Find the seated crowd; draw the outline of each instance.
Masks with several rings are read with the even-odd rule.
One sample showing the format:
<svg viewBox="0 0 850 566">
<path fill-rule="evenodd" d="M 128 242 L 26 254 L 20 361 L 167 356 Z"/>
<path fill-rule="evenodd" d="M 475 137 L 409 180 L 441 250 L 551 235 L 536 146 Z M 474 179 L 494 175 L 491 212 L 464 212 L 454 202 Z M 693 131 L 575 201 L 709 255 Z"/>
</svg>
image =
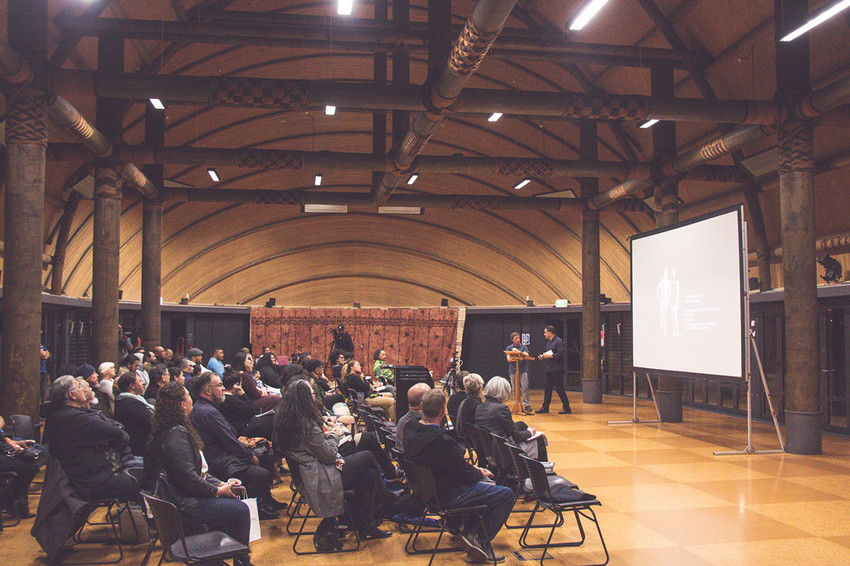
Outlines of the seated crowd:
<svg viewBox="0 0 850 566">
<path fill-rule="evenodd" d="M 315 514 L 324 519 L 314 538 L 318 550 L 337 549 L 337 541 L 319 540 L 323 536 L 336 536 L 339 519 L 346 515 L 362 539 L 389 537 L 392 533 L 381 529 L 382 520 L 398 510 L 404 475 L 392 460 L 401 455 L 430 469 L 445 498 L 445 507 L 486 506 L 482 523 L 450 525 L 473 562 L 502 561 L 489 546 L 514 507 L 514 490 L 494 483 L 492 471 L 468 463 L 463 426 L 471 424 L 509 440 L 533 458 L 546 460 L 546 438 L 520 422 L 514 422 L 505 402 L 511 395 L 510 383 L 497 375 L 485 385 L 480 375 L 466 373 L 447 404 L 444 392 L 419 382 L 406 392 L 410 410 L 396 422 L 393 372 L 386 367 L 386 352 L 381 348 L 374 353 L 373 377 L 365 376 L 360 362 L 342 354 L 330 356 L 334 365 L 327 376 L 324 363 L 306 353 L 293 354 L 284 365 L 268 350 L 255 361 L 246 347 L 232 355 L 226 365 L 223 349 L 216 348 L 204 367 L 202 350 L 191 347 L 181 359 L 159 346 L 151 352 L 130 352 L 117 366 L 111 362 L 70 368 L 53 382 L 43 411 L 45 418 L 43 441 L 55 463 L 63 470 L 69 487 L 81 500 L 113 500 L 141 502 L 142 489 L 173 502 L 185 526 L 205 524 L 248 546 L 249 508 L 235 500 L 242 490 L 256 501 L 260 520 L 274 520 L 287 505 L 274 499 L 270 490 L 281 474 L 292 470 L 294 483 Z M 17 472 L 6 507 L 16 516 L 28 517 L 27 491 L 42 462 L 0 457 L 0 472 Z M 385 417 L 397 450 L 394 455 L 381 437 L 365 430 L 356 433 L 351 408 L 358 404 Z M 6 437 L 0 419 L 0 448 L 13 455 L 32 447 L 30 441 Z M 235 559 L 235 566 L 251 565 L 248 553 Z M 345 502 L 343 491 L 353 491 L 354 501 Z"/>
</svg>

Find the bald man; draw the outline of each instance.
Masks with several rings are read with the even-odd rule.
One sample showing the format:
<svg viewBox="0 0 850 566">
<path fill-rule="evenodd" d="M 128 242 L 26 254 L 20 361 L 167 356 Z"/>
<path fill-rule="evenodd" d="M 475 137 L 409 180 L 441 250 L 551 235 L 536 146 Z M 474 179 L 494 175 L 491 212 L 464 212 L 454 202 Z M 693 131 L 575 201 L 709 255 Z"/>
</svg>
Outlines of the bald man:
<svg viewBox="0 0 850 566">
<path fill-rule="evenodd" d="M 400 450 L 404 451 L 403 438 L 403 432 L 405 425 L 409 422 L 419 422 L 423 417 L 421 410 L 422 401 L 425 395 L 432 388 L 426 383 L 417 383 L 409 388 L 407 395 L 409 411 L 398 420 L 396 432 L 397 446 Z"/>
</svg>

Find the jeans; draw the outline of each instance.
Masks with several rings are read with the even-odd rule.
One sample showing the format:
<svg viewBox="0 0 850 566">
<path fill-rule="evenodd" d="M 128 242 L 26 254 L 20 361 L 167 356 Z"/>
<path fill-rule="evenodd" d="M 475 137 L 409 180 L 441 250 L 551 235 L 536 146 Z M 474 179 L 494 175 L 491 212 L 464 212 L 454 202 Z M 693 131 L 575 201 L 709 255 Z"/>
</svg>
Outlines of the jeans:
<svg viewBox="0 0 850 566">
<path fill-rule="evenodd" d="M 515 494 L 510 488 L 483 481 L 479 481 L 471 485 L 460 495 L 446 505 L 447 509 L 463 507 L 484 505 L 488 508 L 483 517 L 484 527 L 487 533 L 480 533 L 488 542 L 492 541 L 507 519 L 513 507 L 515 499 Z"/>
<path fill-rule="evenodd" d="M 247 505 L 238 500 L 229 498 L 214 498 L 197 498 L 197 504 L 190 507 L 184 514 L 190 521 L 190 525 L 199 524 L 205 524 L 223 532 L 235 540 L 247 546 L 249 542 L 250 528 L 250 513 Z"/>
<path fill-rule="evenodd" d="M 545 384 L 544 399 L 542 408 L 548 411 L 551 400 L 553 387 L 558 394 L 564 409 L 568 409 L 571 407 L 563 386 L 564 372 L 563 370 L 557 370 L 555 371 L 549 371 L 545 372 Z"/>
</svg>

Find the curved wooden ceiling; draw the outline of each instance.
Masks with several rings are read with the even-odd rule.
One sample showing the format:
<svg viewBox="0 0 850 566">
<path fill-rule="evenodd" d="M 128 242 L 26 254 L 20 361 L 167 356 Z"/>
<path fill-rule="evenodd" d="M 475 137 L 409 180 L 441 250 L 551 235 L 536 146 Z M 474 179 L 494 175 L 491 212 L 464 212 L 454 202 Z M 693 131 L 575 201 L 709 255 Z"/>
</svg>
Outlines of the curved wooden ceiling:
<svg viewBox="0 0 850 566">
<path fill-rule="evenodd" d="M 581 218 L 578 212 L 555 212 L 427 208 L 422 216 L 379 216 L 374 206 L 354 206 L 347 215 L 303 214 L 298 207 L 170 201 L 165 204 L 162 248 L 164 301 L 176 301 L 187 294 L 197 303 L 260 304 L 275 296 L 278 305 L 351 306 L 401 306 L 436 305 L 444 296 L 453 305 L 516 305 L 530 297 L 537 304 L 551 304 L 559 297 L 581 302 Z M 703 55 L 702 71 L 719 99 L 771 100 L 775 92 L 773 0 L 654 0 L 687 49 Z M 340 110 L 333 118 L 322 112 L 170 105 L 166 108 L 166 145 L 371 153 L 372 113 Z M 125 70 L 133 72 L 204 76 L 241 76 L 369 83 L 373 77 L 373 54 L 342 50 L 331 41 L 319 48 L 281 48 L 129 39 L 125 45 Z M 424 150 L 425 155 L 506 156 L 578 159 L 578 124 L 574 120 L 508 116 L 493 124 L 481 116 L 458 114 L 447 117 Z M 69 35 L 58 25 L 84 15 L 169 22 L 203 19 L 216 11 L 320 16 L 340 30 L 347 18 L 335 16 L 335 1 L 75 0 L 51 1 L 50 53 Z M 471 88 L 582 92 L 591 87 L 609 93 L 650 95 L 649 68 L 488 57 L 467 84 Z M 671 44 L 642 6 L 647 0 L 611 0 L 599 17 L 581 32 L 566 32 L 571 41 L 669 49 Z M 629 236 L 655 226 L 648 213 L 623 213 L 606 209 L 601 212 L 602 292 L 619 301 L 629 300 Z M 212 184 L 205 167 L 173 164 L 165 167 L 165 178 L 202 189 L 313 190 L 313 171 L 217 167 L 222 182 Z M 578 179 L 549 177 L 514 192 L 510 176 L 426 174 L 413 187 L 401 186 L 398 191 L 414 193 L 525 196 L 579 189 Z M 818 87 L 850 73 L 850 36 L 846 16 L 811 32 L 811 84 Z M 73 297 L 91 293 L 91 201 L 83 201 L 74 215 L 62 290 Z M 136 194 L 125 193 L 121 226 L 121 285 L 125 299 L 137 300 L 140 294 L 141 204 Z M 845 171 L 839 170 L 817 176 L 818 235 L 850 231 L 850 209 Z M 651 134 L 633 122 L 599 122 L 599 160 L 651 160 Z M 581 0 L 527 0 L 519 1 L 505 29 L 564 29 Z M 685 180 L 680 183 L 681 219 L 744 200 L 742 185 Z M 69 194 L 66 179 L 80 164 L 49 162 L 45 253 L 53 253 L 56 227 Z M 823 116 L 816 130 L 816 161 L 849 149 L 846 111 Z M 325 170 L 321 191 L 369 192 L 370 174 Z M 682 152 L 721 133 L 716 123 L 680 122 L 676 127 L 677 145 Z M 83 36 L 62 66 L 66 69 L 96 70 L 97 39 Z M 760 195 L 770 246 L 780 246 L 778 190 L 764 190 Z M 123 140 L 132 145 L 144 142 L 144 106 L 140 100 L 127 106 Z M 701 95 L 688 71 L 675 71 L 676 96 L 697 98 Z M 410 84 L 422 84 L 427 78 L 427 58 L 417 51 L 410 58 Z M 476 2 L 453 0 L 453 24 L 463 24 Z M 411 21 L 427 22 L 426 0 L 411 0 Z M 88 117 L 94 119 L 94 98 L 67 96 Z M 373 2 L 356 0 L 354 18 L 373 18 Z M 776 144 L 775 136 L 742 148 L 746 157 Z M 600 191 L 614 186 L 621 179 L 600 179 Z M 392 145 L 392 123 L 388 114 L 387 148 Z M 713 163 L 733 166 L 731 156 Z M 51 141 L 64 139 L 51 129 Z M 46 286 L 53 274 L 45 269 Z M 825 2 L 811 1 L 813 10 Z"/>
</svg>

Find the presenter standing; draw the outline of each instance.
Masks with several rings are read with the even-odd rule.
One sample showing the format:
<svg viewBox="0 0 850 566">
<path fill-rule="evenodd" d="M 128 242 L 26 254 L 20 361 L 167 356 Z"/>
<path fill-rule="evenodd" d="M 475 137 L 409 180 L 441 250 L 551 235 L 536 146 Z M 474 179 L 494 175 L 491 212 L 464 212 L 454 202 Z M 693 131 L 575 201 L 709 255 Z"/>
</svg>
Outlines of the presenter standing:
<svg viewBox="0 0 850 566">
<path fill-rule="evenodd" d="M 521 360 L 518 362 L 509 355 L 505 355 L 508 363 L 508 368 L 511 384 L 515 383 L 515 377 L 517 373 L 517 364 L 519 367 L 519 381 L 522 398 L 523 411 L 531 415 L 532 409 L 530 404 L 529 395 L 527 364 L 526 360 Z M 517 332 L 511 333 L 511 343 L 505 347 L 505 351 L 515 351 L 528 353 L 528 347 L 521 343 L 521 335 Z"/>
<path fill-rule="evenodd" d="M 553 389 L 557 392 L 563 405 L 563 409 L 558 414 L 568 414 L 572 412 L 568 398 L 564 390 L 563 383 L 565 367 L 564 363 L 566 347 L 563 340 L 556 335 L 555 326 L 547 325 L 544 331 L 544 335 L 547 341 L 546 350 L 543 354 L 539 355 L 538 359 L 545 360 L 544 367 L 546 381 L 543 406 L 535 413 L 548 413 Z"/>
</svg>

